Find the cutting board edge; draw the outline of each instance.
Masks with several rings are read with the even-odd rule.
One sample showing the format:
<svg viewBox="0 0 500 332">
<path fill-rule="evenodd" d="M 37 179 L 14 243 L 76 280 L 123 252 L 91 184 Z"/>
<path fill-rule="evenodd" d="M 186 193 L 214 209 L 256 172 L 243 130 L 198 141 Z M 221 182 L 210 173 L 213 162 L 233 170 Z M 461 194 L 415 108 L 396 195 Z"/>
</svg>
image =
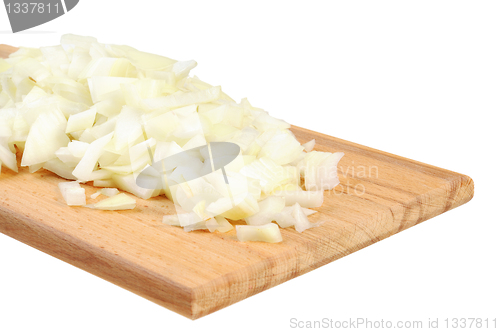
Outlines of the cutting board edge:
<svg viewBox="0 0 500 332">
<path fill-rule="evenodd" d="M 129 291 L 192 320 L 192 289 L 167 279 L 119 257 L 115 256 L 100 248 L 86 243 L 25 216 L 20 217 L 0 205 L 0 232 L 14 239 L 40 251 Z M 35 241 L 32 239 L 40 239 Z"/>
<path fill-rule="evenodd" d="M 355 252 L 419 224 L 436 216 L 465 204 L 473 198 L 474 192 L 474 182 L 470 177 L 459 173 L 455 173 L 455 177 L 449 180 L 446 186 L 439 188 L 416 197 L 413 204 L 427 201 L 432 208 L 428 213 L 406 227 L 396 226 L 384 233 L 377 235 L 376 241 L 370 240 L 363 242 L 354 248 L 350 248 L 342 253 L 334 253 L 320 261 L 318 261 L 306 268 L 288 273 L 278 281 L 275 278 L 272 283 L 266 284 L 266 286 L 240 296 L 236 298 L 228 298 L 222 302 L 207 306 L 201 303 L 205 300 L 202 294 L 212 294 L 217 293 L 217 289 L 224 289 L 223 286 L 228 284 L 228 280 L 237 280 L 234 275 L 241 275 L 241 270 L 231 272 L 197 287 L 193 288 L 193 310 L 191 319 L 197 319 L 210 314 L 235 303 L 309 272 L 322 266 L 349 255 Z M 256 271 L 264 275 L 269 271 L 269 266 L 258 267 L 268 261 L 262 261 L 245 267 L 243 270 L 253 272 L 253 278 L 263 278 Z M 295 259 L 299 260 L 300 252 L 308 252 L 310 248 L 300 248 L 297 246 L 284 253 L 291 259 Z M 441 197 L 444 192 L 450 193 L 447 200 L 450 204 L 443 206 L 434 204 L 429 198 L 436 197 Z M 412 208 L 410 201 L 405 208 L 409 210 Z M 223 298 L 222 296 L 213 296 L 210 297 Z M 388 213 L 385 218 L 391 218 Z M 399 204 L 394 204 L 394 206 L 399 206 Z M 392 218 L 395 215 L 391 213 Z"/>
</svg>

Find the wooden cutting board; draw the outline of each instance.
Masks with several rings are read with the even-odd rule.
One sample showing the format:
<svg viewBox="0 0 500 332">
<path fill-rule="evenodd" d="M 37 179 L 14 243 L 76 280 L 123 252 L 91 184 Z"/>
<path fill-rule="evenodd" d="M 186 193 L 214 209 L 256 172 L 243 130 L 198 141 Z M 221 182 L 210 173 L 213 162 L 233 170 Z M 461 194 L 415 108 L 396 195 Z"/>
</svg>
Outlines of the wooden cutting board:
<svg viewBox="0 0 500 332">
<path fill-rule="evenodd" d="M 312 222 L 325 221 L 323 225 L 300 234 L 290 229 L 282 230 L 283 242 L 278 244 L 238 242 L 234 230 L 223 234 L 200 231 L 186 233 L 182 229 L 161 224 L 162 215 L 175 213 L 172 203 L 162 196 L 145 201 L 138 198 L 137 208 L 129 211 L 99 211 L 81 207 L 69 207 L 64 203 L 57 186 L 62 179 L 47 171 L 41 171 L 31 174 L 24 168 L 17 174 L 3 167 L 0 177 L 0 232 L 111 282 L 191 319 L 196 319 L 291 279 L 356 251 L 469 201 L 473 196 L 473 180 L 466 176 L 294 126 L 293 131 L 301 143 L 316 138 L 316 150 L 332 152 L 341 151 L 345 153 L 339 164 L 340 184 L 332 191 L 325 192 L 325 204 L 310 218 Z M 6 56 L 16 48 L 0 45 L 0 56 Z M 90 195 L 98 190 L 84 185 L 90 203 Z"/>
</svg>

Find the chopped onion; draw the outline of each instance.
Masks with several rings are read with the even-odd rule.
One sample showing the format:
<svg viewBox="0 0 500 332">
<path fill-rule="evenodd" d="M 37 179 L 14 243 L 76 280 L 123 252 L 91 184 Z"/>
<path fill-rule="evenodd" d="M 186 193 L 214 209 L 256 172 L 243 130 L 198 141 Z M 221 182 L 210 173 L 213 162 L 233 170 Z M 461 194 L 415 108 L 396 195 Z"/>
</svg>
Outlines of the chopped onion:
<svg viewBox="0 0 500 332">
<path fill-rule="evenodd" d="M 120 193 L 119 192 L 118 189 L 114 188 L 104 188 L 99 190 L 90 196 L 92 197 L 90 198 L 94 199 L 101 195 L 102 194 L 106 196 L 111 197 L 116 195 Z"/>
<path fill-rule="evenodd" d="M 311 152 L 312 151 L 314 147 L 316 142 L 315 143 L 315 139 L 311 139 L 313 140 L 307 142 L 302 145 L 303 146 L 305 151 L 307 152 Z"/>
<path fill-rule="evenodd" d="M 271 223 L 263 225 L 258 226 L 244 225 L 237 225 L 236 228 L 237 236 L 238 240 L 243 242 L 248 241 L 259 241 L 273 243 L 277 243 L 283 241 L 278 225 Z"/>
<path fill-rule="evenodd" d="M 322 223 L 310 223 L 307 216 L 316 212 L 302 207 L 297 203 L 293 204 L 295 205 L 289 207 L 285 207 L 280 213 L 276 214 L 275 219 L 279 226 L 283 228 L 294 226 L 298 232 L 302 232 L 307 229 L 318 226 Z"/>
<path fill-rule="evenodd" d="M 308 216 L 317 213 L 318 211 L 302 207 L 302 210 L 306 216 Z M 293 208 L 293 206 L 286 206 L 282 211 L 282 212 L 291 213 Z"/>
<path fill-rule="evenodd" d="M 285 199 L 282 197 L 270 196 L 259 202 L 259 211 L 251 216 L 244 219 L 250 225 L 255 225 L 255 226 L 267 224 L 274 220 L 275 220 L 275 215 L 280 212 L 285 208 Z"/>
<path fill-rule="evenodd" d="M 89 108 L 88 110 L 76 114 L 70 115 L 67 124 L 65 133 L 70 133 L 79 131 L 91 128 L 94 124 L 95 119 L 96 115 L 96 108 Z"/>
<path fill-rule="evenodd" d="M 114 188 L 104 188 L 100 190 L 101 193 L 106 196 L 111 197 L 116 195 L 120 193 L 119 192 L 118 189 Z"/>
<path fill-rule="evenodd" d="M 111 133 L 94 141 L 90 144 L 85 153 L 73 172 L 72 174 L 82 181 L 91 181 L 91 174 L 95 167 L 99 158 L 104 151 L 104 146 L 109 143 L 111 139 L 113 134 Z"/>
<path fill-rule="evenodd" d="M 134 209 L 136 205 L 136 200 L 129 196 L 123 193 L 107 198 L 89 206 L 87 206 L 94 209 L 105 210 L 121 210 Z"/>
<path fill-rule="evenodd" d="M 62 182 L 58 184 L 60 190 L 65 201 L 67 205 L 72 206 L 84 206 L 86 203 L 85 189 L 81 187 L 79 182 L 75 181 L 76 182 Z"/>
<path fill-rule="evenodd" d="M 319 207 L 323 204 L 323 190 L 330 190 L 338 184 L 337 165 L 344 154 L 314 151 L 315 139 L 302 144 L 295 137 L 286 121 L 274 118 L 265 110 L 252 106 L 246 98 L 237 103 L 222 91 L 220 86 L 212 86 L 189 73 L 197 64 L 194 60 L 178 61 L 122 45 L 101 44 L 93 37 L 63 35 L 60 45 L 39 48 L 21 48 L 7 59 L 0 59 L 0 169 L 18 171 L 16 152 L 22 152 L 21 166 L 28 167 L 30 172 L 46 169 L 66 179 L 79 181 L 60 184 L 64 199 L 70 205 L 85 205 L 85 190 L 78 184 L 93 181 L 93 186 L 103 188 L 91 195 L 94 200 L 102 194 L 110 197 L 88 206 L 97 209 L 109 210 L 132 209 L 136 204 L 135 199 L 119 192 L 118 188 L 143 199 L 164 195 L 175 203 L 178 214 L 162 218 L 164 223 L 180 227 L 187 231 L 203 230 L 227 232 L 233 229 L 231 220 L 245 220 L 248 225 L 236 226 L 239 240 L 278 242 L 282 239 L 275 221 L 282 227 L 294 227 L 299 232 L 318 225 L 309 223 L 307 216 L 315 212 L 306 208 Z M 221 153 L 215 146 L 221 143 L 227 144 Z"/>
<path fill-rule="evenodd" d="M 296 205 L 292 206 L 288 206 L 286 207 L 281 211 L 275 215 L 275 219 L 274 219 L 278 224 L 280 227 L 285 228 L 290 227 L 296 225 L 296 220 L 292 214 L 294 210 L 295 206 Z M 317 211 L 301 207 L 303 208 L 301 208 L 305 216 L 308 216 L 313 214 L 317 212 Z"/>
<path fill-rule="evenodd" d="M 315 151 L 311 151 L 297 164 L 305 180 L 305 186 L 307 190 L 328 190 L 332 189 L 339 184 L 339 181 L 337 173 L 337 164 L 344 154 L 341 152 L 331 153 Z"/>
<path fill-rule="evenodd" d="M 292 168 L 286 168 L 277 164 L 267 157 L 262 157 L 264 158 L 257 159 L 248 165 L 245 166 L 241 171 L 242 174 L 248 177 L 259 180 L 262 190 L 267 194 L 271 193 L 276 188 L 283 185 L 297 183 L 299 179 L 297 173 L 291 172 Z"/>
<path fill-rule="evenodd" d="M 204 230 L 208 229 L 207 224 L 206 226 L 206 221 L 200 221 L 195 223 L 187 225 L 184 225 L 183 229 L 187 232 L 198 230 Z"/>
<path fill-rule="evenodd" d="M 295 220 L 295 225 L 294 223 L 295 230 L 299 232 L 300 233 L 307 229 L 311 228 L 312 227 L 318 226 L 318 225 L 310 223 L 307 217 L 301 207 L 298 203 L 293 204 L 292 216 Z"/>
<path fill-rule="evenodd" d="M 39 114 L 36 120 L 31 127 L 26 143 L 21 163 L 22 166 L 28 166 L 47 162 L 55 157 L 55 152 L 62 147 L 67 146 L 69 142 L 69 139 L 65 133 L 66 119 L 62 113 L 56 109 Z"/>
<path fill-rule="evenodd" d="M 294 226 L 296 222 L 292 215 L 292 210 L 285 210 L 284 208 L 284 210 L 276 214 L 275 213 L 274 219 L 278 224 L 281 228 L 285 228 L 289 227 Z"/>
<path fill-rule="evenodd" d="M 0 163 L 4 165 L 8 168 L 15 172 L 18 172 L 16 157 L 15 153 L 11 151 L 5 146 L 3 146 L 0 142 Z"/>
<path fill-rule="evenodd" d="M 164 216 L 163 217 L 162 222 L 168 225 L 175 226 L 181 226 L 179 222 L 179 219 L 177 215 L 166 215 Z"/>
<path fill-rule="evenodd" d="M 274 192 L 274 195 L 283 197 L 285 199 L 285 203 L 288 207 L 297 203 L 301 205 L 300 206 L 309 208 L 314 207 L 319 207 L 323 204 L 324 196 L 324 191 L 313 191 L 291 190 L 285 190 L 283 191 L 278 191 Z"/>
<path fill-rule="evenodd" d="M 220 216 L 216 216 L 215 219 L 216 220 L 218 224 L 217 231 L 223 233 L 227 232 L 233 229 L 234 228 L 232 224 L 225 218 Z"/>
</svg>

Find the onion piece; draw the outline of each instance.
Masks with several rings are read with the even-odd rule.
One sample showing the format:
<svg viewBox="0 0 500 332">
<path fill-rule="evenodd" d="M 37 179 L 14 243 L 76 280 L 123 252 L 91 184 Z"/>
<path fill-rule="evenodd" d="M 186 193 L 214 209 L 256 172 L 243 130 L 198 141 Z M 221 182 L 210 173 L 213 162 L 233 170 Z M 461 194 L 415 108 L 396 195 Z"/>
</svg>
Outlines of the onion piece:
<svg viewBox="0 0 500 332">
<path fill-rule="evenodd" d="M 74 167 L 77 165 L 81 158 L 75 157 L 71 152 L 68 147 L 62 147 L 56 151 L 55 154 L 59 160 L 60 160 L 65 164 L 70 167 Z"/>
<path fill-rule="evenodd" d="M 67 165 L 58 159 L 56 158 L 43 163 L 43 168 L 52 172 L 63 178 L 70 180 L 77 180 L 77 179 L 72 173 L 72 172 L 74 168 Z"/>
<path fill-rule="evenodd" d="M 106 196 L 111 197 L 116 195 L 120 193 L 119 192 L 118 189 L 114 188 L 104 188 L 99 190 L 90 196 L 92 197 L 90 198 L 94 199 L 98 197 L 98 196 L 102 194 Z"/>
<path fill-rule="evenodd" d="M 215 218 L 211 218 L 207 220 L 206 219 L 205 225 L 208 230 L 212 233 L 216 231 L 218 229 L 219 225 L 216 219 Z"/>
<path fill-rule="evenodd" d="M 8 168 L 17 173 L 18 171 L 16 156 L 12 151 L 0 143 L 0 163 L 2 163 Z"/>
<path fill-rule="evenodd" d="M 314 148 L 316 142 L 315 139 L 311 139 L 313 140 L 307 142 L 302 145 L 303 146 L 305 151 L 307 152 L 311 152 Z"/>
<path fill-rule="evenodd" d="M 138 185 L 134 176 L 134 174 L 121 175 L 117 174 L 113 174 L 111 179 L 113 184 L 118 188 L 124 191 L 134 194 L 134 195 L 143 199 L 148 199 L 152 197 L 158 196 L 160 194 L 160 190 L 154 189 L 149 189 L 143 188 Z"/>
<path fill-rule="evenodd" d="M 231 198 L 225 197 L 221 198 L 215 202 L 207 206 L 206 210 L 213 215 L 219 215 L 223 217 L 228 219 L 235 220 L 243 219 L 252 215 L 259 211 L 259 206 L 257 201 L 251 194 L 247 194 L 236 206 L 233 205 L 232 201 L 237 201 L 241 200 L 237 197 L 231 200 Z"/>
<path fill-rule="evenodd" d="M 277 243 L 283 241 L 278 225 L 271 223 L 263 225 L 258 226 L 244 225 L 237 225 L 236 228 L 237 236 L 238 240 L 243 242 L 248 241 L 258 241 L 272 243 Z"/>
<path fill-rule="evenodd" d="M 64 199 L 67 205 L 72 206 L 84 206 L 86 203 L 85 189 L 81 187 L 79 182 L 75 181 L 76 182 L 62 182 L 58 184 L 59 188 Z"/>
<path fill-rule="evenodd" d="M 67 146 L 69 142 L 69 140 L 65 133 L 66 120 L 63 114 L 58 109 L 54 109 L 51 111 L 39 114 L 32 126 L 28 135 L 21 163 L 22 166 L 28 166 L 43 163 L 56 157 L 55 153 L 59 148 Z"/>
<path fill-rule="evenodd" d="M 292 215 L 292 210 L 284 210 L 280 212 L 276 214 L 275 213 L 274 219 L 281 228 L 285 228 L 289 227 L 294 226 L 296 222 Z"/>
<path fill-rule="evenodd" d="M 293 206 L 285 207 L 280 213 L 276 214 L 275 219 L 279 226 L 283 228 L 294 226 L 296 231 L 301 232 L 307 229 L 318 226 L 322 224 L 322 222 L 318 223 L 310 223 L 306 215 L 310 215 L 318 211 L 306 209 L 308 208 L 302 208 L 297 202 Z"/>
<path fill-rule="evenodd" d="M 12 65 L 11 65 L 5 60 L 1 58 L 0 59 L 0 73 L 5 71 L 12 67 Z"/>
<path fill-rule="evenodd" d="M 283 191 L 278 191 L 274 192 L 274 195 L 279 196 L 284 198 L 286 206 L 291 206 L 297 203 L 301 205 L 300 206 L 308 208 L 319 207 L 323 204 L 324 198 L 324 191 L 307 191 L 297 190 L 293 191 L 285 190 Z"/>
<path fill-rule="evenodd" d="M 165 224 L 173 226 L 181 226 L 179 222 L 179 219 L 177 215 L 166 215 L 164 216 L 163 217 L 162 222 Z"/>
<path fill-rule="evenodd" d="M 118 189 L 114 188 L 104 188 L 100 190 L 101 193 L 106 196 L 111 197 L 119 194 L 119 193 Z"/>
<path fill-rule="evenodd" d="M 100 102 L 106 99 L 111 93 L 116 92 L 121 92 L 121 84 L 133 83 L 137 81 L 137 78 L 113 77 L 99 76 L 94 77 L 87 78 L 90 94 L 93 102 L 96 103 Z"/>
<path fill-rule="evenodd" d="M 286 122 L 280 119 L 277 119 L 271 116 L 266 112 L 261 112 L 255 119 L 252 124 L 258 129 L 262 131 L 279 128 L 277 129 L 288 129 L 292 126 Z"/>
<path fill-rule="evenodd" d="M 300 233 L 307 229 L 314 227 L 319 226 L 319 224 L 314 224 L 310 223 L 307 217 L 301 208 L 301 206 L 297 203 L 293 204 L 292 216 L 295 220 L 295 222 L 294 226 L 296 231 Z"/>
<path fill-rule="evenodd" d="M 94 209 L 105 210 L 123 210 L 134 209 L 136 205 L 136 200 L 129 196 L 123 193 L 107 198 L 89 206 L 87 206 Z"/>
<path fill-rule="evenodd" d="M 112 180 L 94 180 L 93 182 L 93 186 L 96 187 L 111 187 L 116 186 L 115 182 Z"/>
<path fill-rule="evenodd" d="M 184 231 L 187 232 L 198 230 L 204 230 L 208 229 L 206 222 L 207 221 L 201 221 L 194 223 L 183 227 Z"/>
<path fill-rule="evenodd" d="M 176 63 L 176 61 L 163 56 L 158 55 L 140 51 L 135 49 L 129 46 L 123 45 L 107 45 L 106 50 L 111 53 L 110 55 L 118 57 L 124 57 L 128 59 L 133 65 L 144 70 L 164 70 Z"/>
<path fill-rule="evenodd" d="M 268 194 L 272 192 L 274 188 L 290 183 L 295 183 L 297 180 L 297 175 L 289 172 L 285 167 L 278 165 L 270 159 L 263 157 L 243 167 L 240 172 L 244 175 L 251 178 L 259 180 L 260 184 L 264 193 Z"/>
<path fill-rule="evenodd" d="M 302 210 L 306 216 L 307 216 L 317 213 L 318 211 L 310 209 L 303 207 L 302 206 Z M 287 206 L 289 207 L 285 207 L 284 210 L 290 209 L 291 212 L 292 208 L 291 206 Z"/>
<path fill-rule="evenodd" d="M 215 219 L 216 220 L 218 224 L 217 231 L 223 233 L 227 232 L 233 229 L 234 228 L 232 224 L 225 218 L 220 216 L 216 216 Z"/>
<path fill-rule="evenodd" d="M 96 115 L 96 108 L 91 108 L 86 111 L 71 115 L 68 120 L 66 130 L 65 132 L 68 133 L 74 132 L 91 128 L 94 124 L 95 119 Z"/>
<path fill-rule="evenodd" d="M 261 158 L 265 157 L 270 159 L 274 162 L 279 165 L 283 165 L 288 164 L 297 158 L 304 149 L 296 139 L 294 135 L 288 130 L 275 133 L 269 140 L 268 139 L 262 147 L 257 157 L 257 158 Z"/>
<path fill-rule="evenodd" d="M 213 87 L 206 90 L 194 92 L 190 92 L 179 94 L 174 94 L 164 97 L 160 97 L 148 99 L 143 99 L 143 107 L 147 110 L 153 110 L 161 108 L 175 108 L 194 104 L 207 103 L 216 100 L 220 98 L 221 89 L 219 85 L 218 87 Z"/>
<path fill-rule="evenodd" d="M 275 215 L 280 212 L 285 208 L 285 200 L 283 197 L 273 196 L 269 196 L 263 200 L 258 203 L 259 207 L 259 211 L 251 216 L 244 219 L 248 224 L 257 226 L 267 224 L 274 220 L 275 220 Z"/>
<path fill-rule="evenodd" d="M 299 162 L 297 166 L 300 170 L 305 180 L 305 188 L 308 190 L 328 190 L 332 189 L 339 184 L 339 181 L 337 173 L 337 165 L 341 158 L 343 157 L 344 153 L 340 152 L 333 153 L 315 151 L 311 151 L 305 156 L 303 160 Z"/>
<path fill-rule="evenodd" d="M 94 141 L 90 144 L 85 153 L 85 154 L 78 164 L 73 172 L 74 176 L 83 181 L 90 181 L 91 177 L 91 174 L 95 167 L 99 158 L 104 151 L 104 146 L 110 142 L 113 135 L 113 133 L 111 133 Z"/>
<path fill-rule="evenodd" d="M 67 147 L 73 156 L 77 158 L 78 158 L 82 159 L 90 144 L 88 143 L 83 142 L 75 140 L 73 140 L 73 141 L 69 143 Z"/>
</svg>

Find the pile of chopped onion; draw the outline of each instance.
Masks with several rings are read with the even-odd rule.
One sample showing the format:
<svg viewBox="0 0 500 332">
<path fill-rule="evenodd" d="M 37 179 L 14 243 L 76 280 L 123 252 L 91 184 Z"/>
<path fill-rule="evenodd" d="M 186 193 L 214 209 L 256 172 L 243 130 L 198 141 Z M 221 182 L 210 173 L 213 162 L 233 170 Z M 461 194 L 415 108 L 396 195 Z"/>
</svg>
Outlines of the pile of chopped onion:
<svg viewBox="0 0 500 332">
<path fill-rule="evenodd" d="M 143 199 L 164 195 L 176 203 L 178 214 L 164 217 L 163 223 L 182 227 L 187 231 L 205 229 L 211 231 L 226 232 L 232 229 L 231 220 L 244 220 L 248 225 L 237 226 L 237 237 L 242 241 L 281 242 L 282 238 L 278 227 L 293 227 L 298 233 L 320 224 L 310 222 L 307 217 L 323 204 L 323 191 L 332 189 L 338 184 L 337 165 L 343 154 L 314 151 L 315 140 L 301 145 L 290 130 L 289 124 L 251 105 L 246 98 L 237 103 L 223 92 L 219 86 L 212 86 L 189 74 L 196 65 L 195 61 L 177 61 L 161 56 L 142 52 L 127 46 L 100 44 L 95 38 L 64 34 L 60 45 L 40 48 L 21 48 L 7 59 L 0 59 L 0 172 L 2 166 L 17 172 L 16 147 L 22 154 L 21 166 L 29 168 L 30 172 L 45 169 L 73 182 L 60 184 L 63 199 L 69 204 L 109 210 L 134 208 L 136 200 L 111 188 L 128 192 Z M 154 162 L 198 147 L 209 146 L 213 142 L 229 142 L 239 146 L 239 157 L 225 165 L 223 178 L 216 172 L 202 176 L 210 162 L 209 153 L 199 153 L 191 156 L 186 167 L 180 166 L 165 170 L 163 176 L 168 177 L 168 185 L 149 189 L 137 184 L 138 174 L 150 175 Z M 102 194 L 110 197 L 90 205 L 86 205 L 84 189 L 79 184 L 89 182 L 104 189 L 92 197 Z"/>
</svg>

